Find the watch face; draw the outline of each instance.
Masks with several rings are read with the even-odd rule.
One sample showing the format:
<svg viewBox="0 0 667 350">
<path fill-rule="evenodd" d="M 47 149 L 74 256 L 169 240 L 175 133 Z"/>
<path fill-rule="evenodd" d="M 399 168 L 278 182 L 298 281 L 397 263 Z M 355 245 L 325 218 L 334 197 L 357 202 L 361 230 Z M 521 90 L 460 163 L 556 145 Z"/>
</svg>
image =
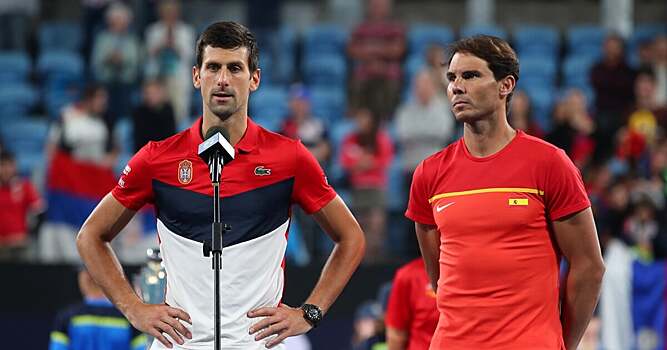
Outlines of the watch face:
<svg viewBox="0 0 667 350">
<path fill-rule="evenodd" d="M 304 317 L 311 322 L 315 324 L 316 324 L 321 320 L 322 316 L 322 314 L 318 307 L 313 305 L 312 305 L 307 304 L 302 307 L 304 311 Z"/>
<path fill-rule="evenodd" d="M 308 313 L 308 317 L 312 319 L 317 320 L 319 317 L 319 312 L 315 308 L 311 308 L 306 312 Z"/>
</svg>

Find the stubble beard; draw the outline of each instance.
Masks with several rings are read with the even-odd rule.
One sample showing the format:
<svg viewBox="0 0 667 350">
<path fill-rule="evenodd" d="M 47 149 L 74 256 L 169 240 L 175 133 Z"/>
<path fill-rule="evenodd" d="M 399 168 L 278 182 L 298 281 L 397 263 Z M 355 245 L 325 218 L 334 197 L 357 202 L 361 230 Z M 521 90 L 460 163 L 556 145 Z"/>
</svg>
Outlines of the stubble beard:
<svg viewBox="0 0 667 350">
<path fill-rule="evenodd" d="M 209 108 L 212 114 L 219 118 L 221 121 L 225 121 L 231 117 L 238 109 L 235 105 L 226 106 L 220 105 L 216 105 L 218 106 L 213 106 Z M 211 105 L 213 104 L 212 102 Z"/>
</svg>

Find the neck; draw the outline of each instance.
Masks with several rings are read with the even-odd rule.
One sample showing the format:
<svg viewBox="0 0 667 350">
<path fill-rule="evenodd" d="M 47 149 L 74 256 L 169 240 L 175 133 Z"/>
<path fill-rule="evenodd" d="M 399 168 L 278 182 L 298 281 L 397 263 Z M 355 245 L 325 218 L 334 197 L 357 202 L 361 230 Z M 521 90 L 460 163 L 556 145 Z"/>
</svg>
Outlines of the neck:
<svg viewBox="0 0 667 350">
<path fill-rule="evenodd" d="M 503 149 L 515 136 L 517 132 L 508 124 L 506 116 L 502 115 L 495 118 L 483 119 L 472 122 L 466 122 L 464 125 L 464 142 L 470 154 L 476 157 L 486 157 L 494 154 Z"/>
<path fill-rule="evenodd" d="M 202 123 L 201 135 L 204 136 L 209 128 L 216 126 L 224 128 L 229 132 L 230 142 L 232 145 L 236 145 L 240 140 L 244 134 L 247 128 L 247 115 L 232 115 L 224 121 L 215 116 L 207 116 L 205 112 Z"/>
</svg>

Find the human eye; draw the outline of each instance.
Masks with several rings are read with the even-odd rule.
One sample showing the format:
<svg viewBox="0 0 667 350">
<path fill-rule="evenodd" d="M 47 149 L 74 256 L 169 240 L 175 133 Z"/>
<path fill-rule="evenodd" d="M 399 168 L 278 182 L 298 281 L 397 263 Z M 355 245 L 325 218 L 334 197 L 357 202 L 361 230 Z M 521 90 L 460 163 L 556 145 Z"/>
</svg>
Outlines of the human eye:
<svg viewBox="0 0 667 350">
<path fill-rule="evenodd" d="M 463 79 L 467 80 L 478 77 L 480 76 L 479 72 L 475 71 L 467 71 L 462 74 Z"/>
</svg>

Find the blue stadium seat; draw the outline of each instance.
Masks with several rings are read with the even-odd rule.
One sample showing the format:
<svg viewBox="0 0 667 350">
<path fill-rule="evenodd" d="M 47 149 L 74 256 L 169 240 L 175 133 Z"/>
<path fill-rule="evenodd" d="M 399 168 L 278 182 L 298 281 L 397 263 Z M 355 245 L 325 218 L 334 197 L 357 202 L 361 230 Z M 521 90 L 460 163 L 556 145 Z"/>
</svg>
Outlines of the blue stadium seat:
<svg viewBox="0 0 667 350">
<path fill-rule="evenodd" d="M 263 37 L 265 41 L 259 43 L 261 48 L 260 59 L 260 67 L 262 70 L 262 82 L 269 84 L 285 84 L 292 81 L 294 74 L 296 58 L 296 32 L 287 26 L 283 26 L 278 30 Z"/>
<path fill-rule="evenodd" d="M 551 117 L 553 106 L 555 100 L 556 90 L 552 87 L 545 87 L 539 88 L 535 87 L 530 89 L 525 90 L 529 97 L 530 97 L 533 115 L 534 119 L 543 130 L 548 132 L 551 128 Z"/>
<path fill-rule="evenodd" d="M 120 118 L 116 123 L 114 127 L 113 134 L 114 139 L 121 145 L 121 152 L 125 154 L 130 154 L 134 153 L 134 149 L 133 126 L 132 121 L 128 118 Z"/>
<path fill-rule="evenodd" d="M 404 66 L 404 81 L 402 93 L 402 102 L 408 101 L 412 96 L 413 85 L 413 81 L 416 74 L 420 71 L 425 68 L 426 64 L 424 55 L 412 55 L 406 60 L 406 64 Z"/>
<path fill-rule="evenodd" d="M 346 30 L 339 26 L 328 24 L 322 24 L 309 27 L 304 34 L 303 47 L 303 51 L 304 57 L 315 55 L 325 54 L 345 56 L 345 46 L 346 46 L 349 34 Z"/>
<path fill-rule="evenodd" d="M 304 71 L 305 83 L 314 87 L 329 87 L 344 88 L 346 81 L 346 60 L 338 55 L 318 55 L 316 56 L 308 56 L 303 63 L 304 67 Z"/>
<path fill-rule="evenodd" d="M 28 84 L 22 83 L 21 84 L 7 85 L 0 87 L 0 110 L 3 116 L 3 119 L 15 116 L 16 115 L 26 115 L 35 107 L 39 99 L 38 92 Z"/>
<path fill-rule="evenodd" d="M 0 52 L 0 83 L 2 84 L 9 83 L 14 84 L 17 82 L 26 82 L 30 76 L 31 62 L 29 56 L 24 52 L 13 51 L 9 52 Z"/>
<path fill-rule="evenodd" d="M 55 50 L 53 51 L 49 51 L 43 52 L 38 59 L 37 66 L 39 73 L 46 75 L 47 79 L 59 75 L 70 77 L 78 79 L 82 77 L 84 69 L 84 64 L 81 56 L 77 53 L 59 50 Z"/>
<path fill-rule="evenodd" d="M 569 87 L 590 88 L 590 69 L 596 63 L 596 58 L 594 57 L 582 55 L 572 55 L 565 58 L 562 66 L 563 72 L 563 87 Z"/>
<path fill-rule="evenodd" d="M 411 26 L 408 32 L 409 54 L 412 55 L 419 55 L 423 56 L 430 45 L 435 43 L 446 47 L 449 44 L 454 41 L 454 35 L 452 29 L 446 26 L 436 25 L 420 24 Z"/>
<path fill-rule="evenodd" d="M 657 23 L 643 23 L 645 24 L 640 24 L 635 27 L 631 36 L 626 42 L 626 54 L 629 63 L 633 66 L 637 67 L 639 63 L 638 49 L 641 44 L 649 42 L 659 35 L 667 35 L 667 24 Z"/>
<path fill-rule="evenodd" d="M 461 38 L 471 37 L 475 35 L 481 35 L 479 34 L 490 35 L 495 36 L 506 40 L 508 38 L 507 31 L 499 26 L 489 25 L 466 25 L 461 28 L 460 35 Z"/>
<path fill-rule="evenodd" d="M 44 152 L 45 143 L 48 135 L 49 125 L 48 120 L 42 119 L 35 119 L 21 116 L 10 121 L 4 122 L 2 128 L 0 128 L 2 139 L 6 146 L 13 152 L 17 153 L 22 152 L 39 153 Z"/>
<path fill-rule="evenodd" d="M 311 96 L 311 111 L 314 116 L 322 118 L 329 126 L 345 118 L 346 105 L 345 90 L 340 88 L 315 87 L 310 90 Z"/>
<path fill-rule="evenodd" d="M 288 94 L 285 88 L 279 87 L 263 87 L 254 92 L 250 96 L 250 116 L 258 123 L 268 129 L 273 131 L 277 131 L 288 112 Z"/>
<path fill-rule="evenodd" d="M 573 26 L 567 30 L 566 38 L 569 55 L 578 54 L 595 55 L 600 56 L 602 52 L 602 46 L 605 39 L 608 34 L 606 30 L 599 26 L 593 25 L 580 25 L 578 26 Z"/>
<path fill-rule="evenodd" d="M 14 153 L 17 163 L 19 173 L 24 176 L 29 176 L 37 169 L 45 169 L 44 151 L 45 145 L 48 135 L 49 125 L 47 120 L 33 119 L 22 116 L 20 116 L 10 121 L 3 122 L 3 126 L 0 130 L 0 135 L 7 148 Z"/>
<path fill-rule="evenodd" d="M 81 47 L 82 39 L 82 32 L 81 25 L 77 22 L 46 22 L 41 24 L 40 23 L 38 35 L 39 48 L 41 52 L 53 50 L 64 50 L 78 53 Z"/>
<path fill-rule="evenodd" d="M 538 55 L 527 55 L 519 57 L 520 65 L 520 74 L 519 85 L 520 85 L 526 88 L 538 85 L 538 86 L 551 87 L 555 86 L 558 71 L 557 70 L 557 64 L 555 58 L 552 56 Z"/>
<path fill-rule="evenodd" d="M 387 209 L 391 211 L 401 211 L 405 206 L 407 200 L 404 193 L 404 186 L 403 170 L 400 158 L 401 156 L 395 155 L 388 170 L 387 197 Z"/>
<path fill-rule="evenodd" d="M 48 115 L 53 119 L 57 119 L 60 117 L 63 107 L 75 101 L 77 97 L 77 93 L 74 91 L 62 89 L 52 89 L 48 90 L 45 90 L 43 97 L 44 105 Z"/>
<path fill-rule="evenodd" d="M 540 54 L 556 56 L 558 54 L 560 41 L 557 29 L 549 26 L 532 26 L 526 25 L 517 27 L 514 31 L 513 34 L 514 43 L 517 50 L 518 54 L 522 55 L 527 54 Z"/>
</svg>

